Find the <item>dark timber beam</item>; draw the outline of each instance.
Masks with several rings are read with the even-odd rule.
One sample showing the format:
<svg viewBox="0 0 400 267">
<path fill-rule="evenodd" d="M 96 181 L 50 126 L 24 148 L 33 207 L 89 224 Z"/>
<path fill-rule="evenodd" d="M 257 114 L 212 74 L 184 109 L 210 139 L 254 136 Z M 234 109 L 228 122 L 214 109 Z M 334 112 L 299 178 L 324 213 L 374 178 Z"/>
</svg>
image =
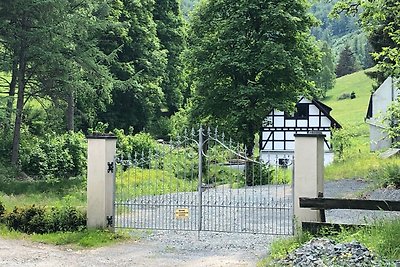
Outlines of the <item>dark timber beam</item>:
<svg viewBox="0 0 400 267">
<path fill-rule="evenodd" d="M 396 211 L 400 211 L 400 201 L 373 200 L 348 199 L 324 198 L 313 198 L 299 197 L 300 204 L 299 202 L 301 208 L 322 209 L 348 209 L 371 210 Z"/>
</svg>

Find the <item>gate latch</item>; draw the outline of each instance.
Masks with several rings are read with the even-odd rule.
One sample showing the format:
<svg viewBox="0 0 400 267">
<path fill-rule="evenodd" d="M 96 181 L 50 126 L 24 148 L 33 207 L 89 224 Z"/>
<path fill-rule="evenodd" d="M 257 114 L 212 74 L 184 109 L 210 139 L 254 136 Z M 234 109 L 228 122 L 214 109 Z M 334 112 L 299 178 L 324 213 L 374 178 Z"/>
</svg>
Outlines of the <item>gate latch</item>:
<svg viewBox="0 0 400 267">
<path fill-rule="evenodd" d="M 107 227 L 112 227 L 113 225 L 113 216 L 106 216 L 107 223 Z"/>
<path fill-rule="evenodd" d="M 114 163 L 112 162 L 107 162 L 108 167 L 107 172 L 108 173 L 113 173 L 114 171 Z"/>
</svg>

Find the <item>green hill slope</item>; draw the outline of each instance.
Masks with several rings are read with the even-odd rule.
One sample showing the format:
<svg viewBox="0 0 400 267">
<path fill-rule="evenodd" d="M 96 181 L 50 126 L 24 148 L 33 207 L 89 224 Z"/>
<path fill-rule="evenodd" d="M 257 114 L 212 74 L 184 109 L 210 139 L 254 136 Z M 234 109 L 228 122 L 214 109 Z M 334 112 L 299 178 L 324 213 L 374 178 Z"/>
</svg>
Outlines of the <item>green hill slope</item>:
<svg viewBox="0 0 400 267">
<path fill-rule="evenodd" d="M 373 84 L 373 80 L 368 77 L 365 73 L 365 71 L 360 71 L 355 73 L 341 77 L 337 79 L 335 87 L 327 93 L 327 97 L 322 101 L 333 109 L 332 110 L 331 114 L 342 126 L 351 128 L 360 127 L 367 130 L 367 126 L 364 120 L 366 113 Z M 357 98 L 351 99 L 338 100 L 338 97 L 345 93 L 349 94 L 354 91 Z"/>
</svg>

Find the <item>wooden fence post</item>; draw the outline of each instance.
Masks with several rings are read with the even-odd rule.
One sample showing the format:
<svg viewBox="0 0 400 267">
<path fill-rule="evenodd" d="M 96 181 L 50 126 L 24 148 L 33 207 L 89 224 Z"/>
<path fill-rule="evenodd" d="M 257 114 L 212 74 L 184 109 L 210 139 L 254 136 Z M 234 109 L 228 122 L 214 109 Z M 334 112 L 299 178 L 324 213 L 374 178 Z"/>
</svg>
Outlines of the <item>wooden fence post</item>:
<svg viewBox="0 0 400 267">
<path fill-rule="evenodd" d="M 87 228 L 104 228 L 113 226 L 114 204 L 114 193 L 115 183 L 114 179 L 115 165 L 114 161 L 116 150 L 116 137 L 112 135 L 93 135 L 88 136 L 87 183 Z"/>
<path fill-rule="evenodd" d="M 296 230 L 301 231 L 302 222 L 308 221 L 321 222 L 321 215 L 319 210 L 313 210 L 305 208 L 300 208 L 299 201 L 299 197 L 312 197 L 316 198 L 319 194 L 323 194 L 324 170 L 324 139 L 325 135 L 321 134 L 295 134 L 295 160 L 294 183 L 294 211 Z"/>
</svg>

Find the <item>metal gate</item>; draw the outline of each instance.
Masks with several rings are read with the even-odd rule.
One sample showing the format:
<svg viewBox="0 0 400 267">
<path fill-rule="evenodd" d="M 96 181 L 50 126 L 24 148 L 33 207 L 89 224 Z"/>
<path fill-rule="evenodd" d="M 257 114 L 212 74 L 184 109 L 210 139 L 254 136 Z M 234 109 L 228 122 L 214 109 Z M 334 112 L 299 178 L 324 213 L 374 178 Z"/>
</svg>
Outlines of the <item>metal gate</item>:
<svg viewBox="0 0 400 267">
<path fill-rule="evenodd" d="M 197 131 L 192 131 L 166 144 L 160 144 L 157 148 L 146 151 L 137 152 L 125 158 L 116 160 L 117 169 L 116 177 L 114 227 L 119 228 L 153 229 L 256 233 L 286 235 L 293 233 L 293 207 L 292 184 L 293 156 L 288 156 L 271 158 L 266 162 L 256 161 L 245 156 L 246 148 L 240 145 L 234 145 L 232 141 L 225 139 L 224 135 L 214 131 L 201 129 Z"/>
</svg>

